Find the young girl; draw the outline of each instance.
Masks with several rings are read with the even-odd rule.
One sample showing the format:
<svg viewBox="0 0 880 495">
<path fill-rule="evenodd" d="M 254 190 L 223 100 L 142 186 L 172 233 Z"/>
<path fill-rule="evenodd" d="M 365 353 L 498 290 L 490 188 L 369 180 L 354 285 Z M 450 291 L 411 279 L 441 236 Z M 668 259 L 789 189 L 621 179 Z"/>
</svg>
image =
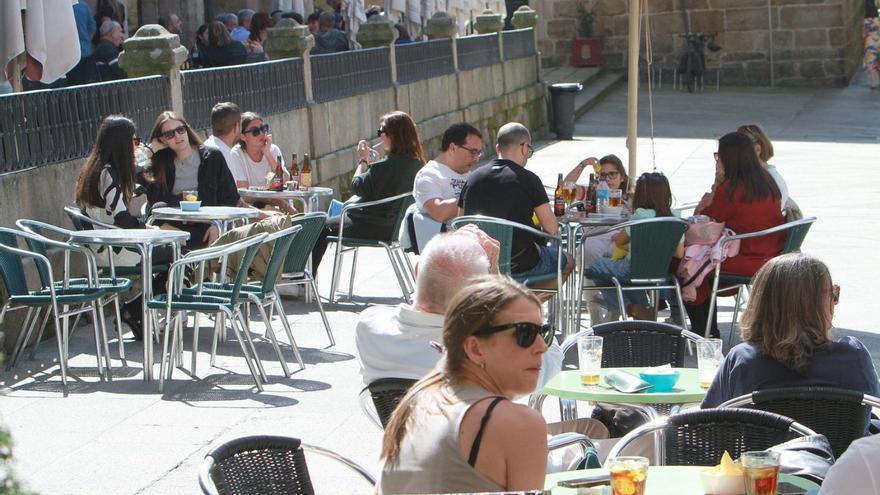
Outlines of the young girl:
<svg viewBox="0 0 880 495">
<path fill-rule="evenodd" d="M 644 173 L 639 178 L 636 184 L 632 205 L 634 211 L 629 220 L 637 220 L 658 217 L 669 217 L 674 216 L 671 209 L 672 199 L 670 186 L 666 177 L 661 173 Z M 625 256 L 605 256 L 598 258 L 585 271 L 585 276 L 593 281 L 595 285 L 610 285 L 612 276 L 618 279 L 628 279 L 630 275 L 629 228 L 624 228 L 612 236 L 616 252 L 625 252 Z M 654 320 L 654 311 L 648 304 L 646 291 L 623 291 L 627 314 L 639 319 Z M 616 292 L 612 290 L 602 290 L 602 296 L 606 307 L 612 312 L 619 311 Z M 681 258 L 684 253 L 683 238 L 676 249 L 675 258 Z"/>
</svg>

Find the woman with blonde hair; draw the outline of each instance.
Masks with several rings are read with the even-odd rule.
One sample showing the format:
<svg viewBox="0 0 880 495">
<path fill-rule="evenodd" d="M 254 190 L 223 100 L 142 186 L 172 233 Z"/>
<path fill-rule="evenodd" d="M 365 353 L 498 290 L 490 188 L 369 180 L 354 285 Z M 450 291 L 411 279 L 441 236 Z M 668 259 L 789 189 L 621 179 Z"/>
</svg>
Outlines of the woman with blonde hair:
<svg viewBox="0 0 880 495">
<path fill-rule="evenodd" d="M 487 276 L 476 280 L 453 298 L 445 315 L 443 334 L 445 357 L 434 371 L 415 384 L 400 402 L 385 430 L 381 458 L 384 464 L 378 485 L 378 493 L 445 493 L 537 490 L 543 487 L 547 461 L 546 423 L 539 412 L 511 401 L 515 396 L 532 393 L 537 383 L 550 326 L 543 323 L 540 302 L 526 287 L 507 278 Z"/>
<path fill-rule="evenodd" d="M 827 266 L 817 258 L 801 253 L 791 253 L 771 259 L 755 274 L 751 298 L 741 325 L 743 343 L 735 346 L 725 358 L 702 403 L 702 407 L 714 407 L 730 399 L 756 390 L 802 386 L 827 386 L 853 390 L 876 396 L 880 393 L 880 387 L 870 354 L 859 340 L 850 336 L 833 339 L 830 332 L 834 310 L 840 296 L 840 287 L 834 284 Z"/>
</svg>

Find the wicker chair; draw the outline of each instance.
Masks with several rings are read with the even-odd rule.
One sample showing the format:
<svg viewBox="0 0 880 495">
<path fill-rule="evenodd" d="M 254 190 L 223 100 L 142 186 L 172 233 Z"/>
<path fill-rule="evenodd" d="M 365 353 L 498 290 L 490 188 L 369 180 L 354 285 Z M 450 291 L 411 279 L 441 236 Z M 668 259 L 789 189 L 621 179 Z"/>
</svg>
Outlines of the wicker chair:
<svg viewBox="0 0 880 495">
<path fill-rule="evenodd" d="M 384 429 L 398 403 L 408 390 L 418 380 L 399 378 L 382 378 L 371 383 L 360 392 L 360 400 L 361 406 L 367 416 L 378 426 Z"/>
<path fill-rule="evenodd" d="M 786 388 L 761 390 L 735 398 L 723 403 L 718 407 L 746 407 L 771 412 L 789 417 L 825 436 L 829 440 L 836 458 L 840 457 L 853 440 L 863 437 L 872 406 L 880 407 L 880 399 L 857 391 L 830 387 L 792 387 Z"/>
<path fill-rule="evenodd" d="M 634 430 L 622 438 L 609 453 L 609 457 L 619 456 L 635 439 L 657 432 L 661 433 L 657 459 L 657 465 L 715 466 L 725 450 L 735 459 L 747 451 L 763 450 L 800 436 L 815 435 L 815 432 L 787 417 L 768 412 L 736 408 L 694 410 L 658 419 Z"/>
<path fill-rule="evenodd" d="M 199 473 L 199 483 L 203 493 L 207 495 L 236 495 L 240 494 L 269 495 L 289 495 L 294 494 L 313 495 L 314 491 L 306 463 L 305 451 L 326 456 L 341 462 L 356 472 L 372 485 L 376 485 L 373 475 L 355 462 L 326 449 L 304 444 L 297 438 L 279 436 L 259 435 L 238 438 L 217 446 L 206 455 Z"/>
</svg>

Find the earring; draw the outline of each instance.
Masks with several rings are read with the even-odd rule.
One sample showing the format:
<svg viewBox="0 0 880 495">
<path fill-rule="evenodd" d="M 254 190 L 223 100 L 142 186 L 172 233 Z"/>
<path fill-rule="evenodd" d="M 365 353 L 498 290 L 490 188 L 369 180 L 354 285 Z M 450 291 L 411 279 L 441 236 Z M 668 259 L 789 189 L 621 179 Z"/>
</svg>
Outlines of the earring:
<svg viewBox="0 0 880 495">
<path fill-rule="evenodd" d="M 480 365 L 481 369 L 484 370 L 486 369 L 486 364 L 485 362 L 481 362 Z"/>
</svg>

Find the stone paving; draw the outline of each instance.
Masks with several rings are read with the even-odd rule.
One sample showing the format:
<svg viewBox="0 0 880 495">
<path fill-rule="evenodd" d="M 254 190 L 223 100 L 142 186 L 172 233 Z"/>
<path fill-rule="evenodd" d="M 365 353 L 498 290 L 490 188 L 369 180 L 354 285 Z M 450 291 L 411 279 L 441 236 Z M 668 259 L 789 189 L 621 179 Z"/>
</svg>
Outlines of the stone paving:
<svg viewBox="0 0 880 495">
<path fill-rule="evenodd" d="M 382 433 L 362 414 L 357 397 L 362 385 L 355 356 L 353 333 L 358 314 L 368 304 L 397 304 L 399 293 L 383 251 L 362 252 L 355 284 L 355 302 L 328 306 L 328 315 L 338 344 L 330 349 L 316 308 L 291 299 L 285 305 L 308 368 L 285 379 L 269 345 L 258 339 L 259 351 L 271 380 L 264 393 L 256 393 L 235 341 L 221 345 L 216 368 L 208 368 L 209 332 L 203 319 L 196 379 L 178 369 L 163 395 L 141 380 L 140 346 L 131 340 L 125 344 L 129 360 L 122 364 L 111 341 L 115 379 L 108 384 L 97 380 L 90 329 L 80 326 L 71 346 L 73 377 L 70 397 L 62 398 L 53 342 L 43 343 L 32 361 L 26 355 L 13 372 L 0 372 L 0 385 L 12 388 L 0 401 L 0 420 L 12 430 L 17 471 L 33 490 L 43 494 L 198 494 L 197 470 L 206 452 L 217 443 L 246 434 L 264 433 L 290 435 L 335 450 L 375 470 Z M 657 167 L 669 176 L 678 202 L 696 200 L 712 179 L 714 139 L 739 124 L 754 121 L 765 125 L 776 147 L 776 163 L 805 212 L 820 217 L 807 239 L 805 249 L 826 259 L 843 291 L 836 321 L 842 332 L 858 334 L 878 356 L 880 327 L 872 311 L 871 284 L 880 274 L 874 253 L 880 239 L 880 223 L 872 213 L 880 206 L 876 193 L 880 172 L 868 162 L 880 152 L 877 131 L 859 116 L 879 113 L 880 95 L 858 86 L 844 90 L 733 89 L 690 95 L 665 89 L 654 94 Z M 538 143 L 540 148 L 529 164 L 549 184 L 555 183 L 557 171 L 566 171 L 583 157 L 615 152 L 625 159 L 625 89 L 618 89 L 577 123 L 575 141 Z M 370 493 L 364 482 L 335 465 L 310 456 L 309 464 L 318 493 Z M 652 169 L 646 93 L 641 98 L 640 171 Z M 328 289 L 331 262 L 326 262 L 319 277 L 323 292 Z M 185 339 L 184 364 L 189 369 L 191 338 Z M 251 329 L 255 336 L 263 335 L 263 325 L 253 322 Z M 544 412 L 552 419 L 552 405 Z"/>
</svg>

